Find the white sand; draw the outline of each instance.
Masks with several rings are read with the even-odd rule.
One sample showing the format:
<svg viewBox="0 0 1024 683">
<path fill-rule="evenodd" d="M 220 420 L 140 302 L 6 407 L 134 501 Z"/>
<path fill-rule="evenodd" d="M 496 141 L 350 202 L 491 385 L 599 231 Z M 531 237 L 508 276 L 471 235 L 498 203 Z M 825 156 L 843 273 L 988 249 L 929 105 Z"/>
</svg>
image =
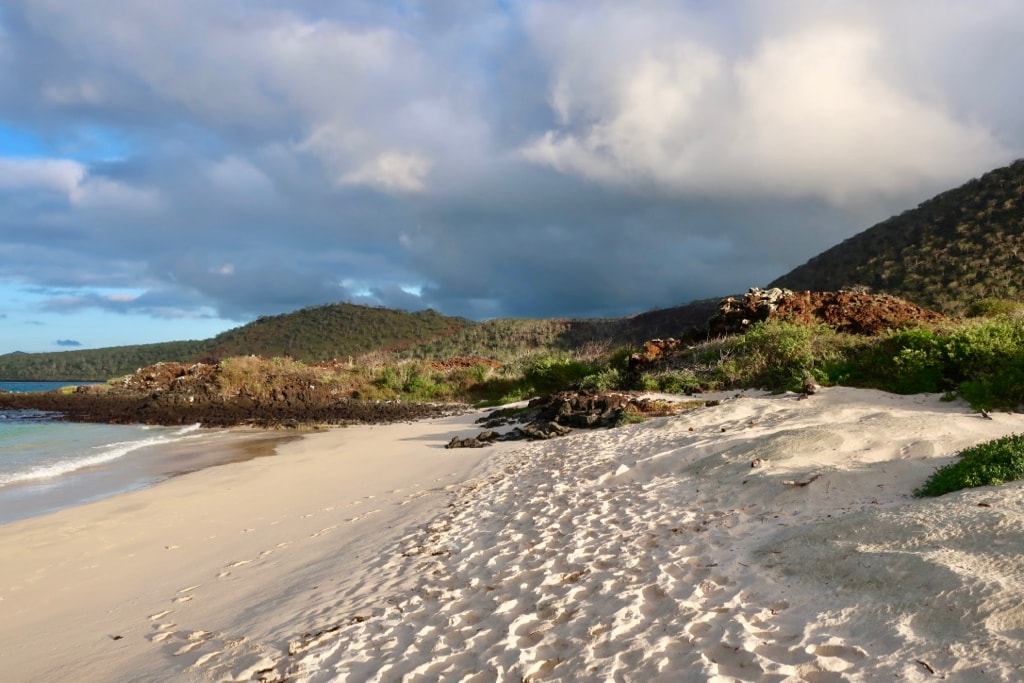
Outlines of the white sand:
<svg viewBox="0 0 1024 683">
<path fill-rule="evenodd" d="M 365 598 L 399 591 L 416 577 L 386 576 L 379 568 L 390 563 L 386 547 L 447 507 L 457 488 L 488 457 L 483 450 L 443 450 L 453 433 L 471 431 L 475 413 L 409 424 L 338 429 L 312 435 L 281 447 L 277 456 L 206 469 L 146 489 L 42 517 L 0 526 L 0 681 L 148 681 L 209 680 L 208 668 L 229 660 L 232 675 L 266 665 L 291 636 L 315 624 L 322 613 L 364 604 Z"/>
<path fill-rule="evenodd" d="M 456 427 L 462 437 L 477 433 L 469 419 L 330 432 L 284 448 L 285 455 L 204 471 L 145 491 L 0 529 L 0 666 L 16 680 L 253 680 L 324 681 L 669 681 L 1022 680 L 1024 667 L 1024 484 L 973 490 L 924 501 L 911 498 L 910 492 L 960 448 L 1024 429 L 1024 415 L 996 414 L 991 421 L 934 395 L 905 397 L 833 387 L 809 398 L 750 395 L 684 415 L 606 431 L 580 432 L 549 442 L 475 450 L 439 451 Z"/>
</svg>

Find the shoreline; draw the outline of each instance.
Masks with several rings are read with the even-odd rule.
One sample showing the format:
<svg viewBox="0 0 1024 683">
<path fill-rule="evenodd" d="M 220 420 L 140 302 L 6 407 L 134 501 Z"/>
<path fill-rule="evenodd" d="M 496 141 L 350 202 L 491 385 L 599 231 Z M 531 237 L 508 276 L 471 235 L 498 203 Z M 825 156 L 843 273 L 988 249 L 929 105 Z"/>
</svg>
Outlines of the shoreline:
<svg viewBox="0 0 1024 683">
<path fill-rule="evenodd" d="M 445 450 L 446 437 L 471 430 L 479 411 L 408 423 L 354 426 L 306 434 L 301 439 L 279 446 L 275 457 L 251 459 L 224 467 L 210 467 L 139 490 L 0 527 L 0 665 L 12 680 L 205 680 L 193 667 L 212 644 L 206 634 L 223 633 L 222 647 L 241 659 L 255 657 L 269 644 L 286 648 L 292 630 L 314 627 L 318 619 L 310 599 L 319 592 L 345 590 L 356 602 L 376 554 L 410 529 L 442 513 L 457 487 L 486 468 L 505 449 Z M 375 588 L 362 598 L 374 602 Z"/>
<path fill-rule="evenodd" d="M 1019 550 L 1024 542 L 1024 481 L 923 500 L 911 498 L 911 491 L 961 448 L 1024 429 L 1024 415 L 1001 413 L 984 418 L 957 401 L 833 386 L 812 396 L 728 394 L 713 406 L 607 430 L 583 430 L 549 441 L 503 443 L 484 449 L 444 449 L 447 440 L 476 432 L 478 411 L 433 420 L 329 430 L 280 447 L 278 456 L 210 468 L 131 494 L 0 528 L 0 666 L 15 680 L 352 681 L 378 680 L 553 681 L 676 681 L 682 671 L 699 680 L 931 680 L 938 676 L 968 681 L 1014 680 L 1024 673 L 1024 582 L 1020 579 Z"/>
<path fill-rule="evenodd" d="M 200 431 L 186 439 L 142 446 L 108 463 L 87 467 L 49 479 L 42 479 L 8 484 L 0 488 L 0 530 L 7 524 L 48 514 L 155 486 L 168 479 L 211 467 L 274 455 L 276 446 L 301 438 L 301 434 L 289 434 L 272 430 L 239 427 Z"/>
</svg>

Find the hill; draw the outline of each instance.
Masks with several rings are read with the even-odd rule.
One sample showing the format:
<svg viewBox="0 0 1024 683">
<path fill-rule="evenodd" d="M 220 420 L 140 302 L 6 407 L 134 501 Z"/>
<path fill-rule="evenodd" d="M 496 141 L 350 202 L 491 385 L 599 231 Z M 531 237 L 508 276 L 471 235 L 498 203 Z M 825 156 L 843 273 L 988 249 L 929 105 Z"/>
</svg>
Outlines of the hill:
<svg viewBox="0 0 1024 683">
<path fill-rule="evenodd" d="M 292 313 L 265 317 L 207 340 L 178 342 L 34 354 L 30 353 L 13 353 L 0 356 L 0 378 L 7 380 L 103 380 L 132 373 L 139 368 L 163 361 L 186 362 L 219 360 L 226 357 L 250 355 L 267 356 L 290 356 L 306 363 L 346 357 L 380 349 L 397 350 L 455 333 L 464 327 L 477 324 L 464 319 L 444 316 L 432 310 L 410 313 L 389 309 L 339 303 L 303 309 Z"/>
<path fill-rule="evenodd" d="M 480 322 L 445 316 L 432 310 L 411 313 L 397 310 L 342 303 L 307 308 L 291 313 L 264 317 L 206 340 L 33 354 L 17 352 L 0 356 L 0 378 L 7 380 L 103 380 L 132 373 L 139 368 L 163 361 L 187 363 L 250 355 L 293 358 L 308 363 L 359 356 L 371 352 L 385 352 L 400 358 L 439 359 L 469 356 L 480 356 L 505 361 L 525 354 L 546 351 L 573 351 L 590 344 L 610 346 L 638 345 L 653 337 L 682 335 L 691 328 L 703 326 L 715 310 L 715 301 L 705 301 L 613 319 L 502 319 Z"/>
<path fill-rule="evenodd" d="M 342 303 L 307 308 L 286 314 L 262 317 L 251 323 L 225 332 L 210 340 L 205 356 L 211 360 L 250 354 L 274 357 L 290 357 L 306 362 L 342 359 L 375 350 L 399 351 L 426 341 L 447 337 L 477 324 L 466 319 L 445 316 L 431 309 L 411 313 L 399 310 Z"/>
<path fill-rule="evenodd" d="M 768 285 L 798 290 L 832 291 L 855 286 L 862 286 L 911 300 L 920 305 L 950 314 L 963 314 L 973 302 L 986 297 L 1024 301 L 1024 159 L 994 170 L 955 189 L 944 192 L 912 209 L 884 221 L 826 251 Z"/>
</svg>

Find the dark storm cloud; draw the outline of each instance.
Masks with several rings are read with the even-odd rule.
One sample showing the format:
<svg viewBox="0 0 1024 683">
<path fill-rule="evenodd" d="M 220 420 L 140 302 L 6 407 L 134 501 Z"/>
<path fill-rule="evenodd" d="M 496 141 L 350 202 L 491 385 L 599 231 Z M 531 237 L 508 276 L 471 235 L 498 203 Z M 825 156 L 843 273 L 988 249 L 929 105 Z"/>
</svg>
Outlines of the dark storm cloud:
<svg viewBox="0 0 1024 683">
<path fill-rule="evenodd" d="M 255 2 L 247 3 L 12 0 L 0 15 L 0 124 L 32 135 L 52 152 L 31 158 L 0 153 L 0 277 L 49 291 L 46 311 L 94 309 L 169 318 L 248 318 L 341 299 L 478 317 L 514 315 L 619 315 L 737 291 L 766 282 L 859 230 L 1018 155 L 1024 147 L 1017 78 L 1024 61 L 1024 11 L 1008 3 L 966 7 L 961 3 L 778 3 L 546 2 Z"/>
</svg>

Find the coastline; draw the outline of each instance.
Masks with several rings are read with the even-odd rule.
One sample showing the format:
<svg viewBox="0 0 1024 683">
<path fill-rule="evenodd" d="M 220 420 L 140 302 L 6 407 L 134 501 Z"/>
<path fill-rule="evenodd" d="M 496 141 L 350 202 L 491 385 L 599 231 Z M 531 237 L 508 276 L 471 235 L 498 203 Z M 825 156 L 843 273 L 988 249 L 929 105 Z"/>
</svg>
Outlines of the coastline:
<svg viewBox="0 0 1024 683">
<path fill-rule="evenodd" d="M 450 437 L 475 434 L 480 411 L 416 422 L 331 429 L 279 447 L 277 456 L 206 469 L 115 498 L 0 528 L 0 666 L 14 680 L 349 681 L 383 680 L 548 681 L 676 681 L 683 674 L 693 680 L 854 681 L 879 679 L 977 681 L 1014 680 L 1024 673 L 1024 582 L 1020 578 L 1019 549 L 1024 541 L 1024 481 L 919 500 L 910 492 L 962 448 L 1024 429 L 1024 415 L 1000 413 L 987 418 L 934 394 L 901 396 L 833 386 L 812 396 L 723 393 L 713 406 L 613 429 L 583 430 L 550 441 L 501 443 L 484 449 L 443 449 Z"/>
<path fill-rule="evenodd" d="M 479 411 L 409 423 L 345 427 L 305 435 L 299 440 L 278 446 L 276 455 L 202 469 L 140 490 L 0 526 L 0 664 L 8 678 L 23 681 L 74 680 L 206 680 L 195 666 L 211 643 L 200 633 L 225 633 L 222 646 L 240 660 L 259 659 L 266 642 L 282 646 L 295 629 L 315 628 L 317 594 L 347 590 L 350 602 L 358 603 L 378 552 L 402 534 L 442 513 L 456 487 L 486 467 L 503 448 L 445 451 L 447 438 L 471 429 Z"/>
<path fill-rule="evenodd" d="M 0 532 L 6 524 L 47 514 L 154 486 L 168 479 L 203 469 L 275 454 L 276 447 L 297 439 L 300 435 L 270 430 L 239 427 L 200 431 L 186 439 L 142 446 L 109 463 L 89 467 L 61 477 L 8 484 L 0 489 Z"/>
</svg>

